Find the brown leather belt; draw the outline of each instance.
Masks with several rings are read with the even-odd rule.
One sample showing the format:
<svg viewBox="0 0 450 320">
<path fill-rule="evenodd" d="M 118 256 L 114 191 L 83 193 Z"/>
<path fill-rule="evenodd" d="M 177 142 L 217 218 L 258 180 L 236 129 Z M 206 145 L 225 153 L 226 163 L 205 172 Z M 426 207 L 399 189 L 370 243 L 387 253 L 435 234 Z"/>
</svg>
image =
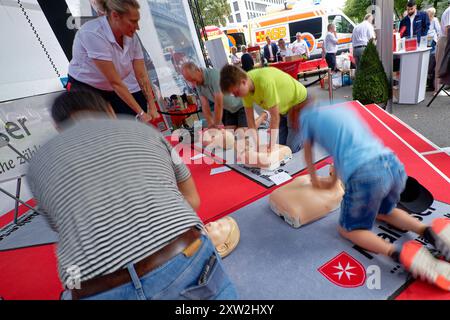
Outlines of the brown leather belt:
<svg viewBox="0 0 450 320">
<path fill-rule="evenodd" d="M 136 263 L 134 267 L 138 276 L 141 277 L 146 274 L 162 265 L 178 254 L 183 253 L 190 258 L 199 248 L 202 242 L 200 238 L 201 234 L 201 231 L 195 227 L 189 228 L 189 230 L 182 234 L 158 251 Z M 114 272 L 81 282 L 80 289 L 75 289 L 71 290 L 73 300 L 78 300 L 85 297 L 109 290 L 129 282 L 132 281 L 128 271 L 128 269 L 121 269 Z"/>
</svg>

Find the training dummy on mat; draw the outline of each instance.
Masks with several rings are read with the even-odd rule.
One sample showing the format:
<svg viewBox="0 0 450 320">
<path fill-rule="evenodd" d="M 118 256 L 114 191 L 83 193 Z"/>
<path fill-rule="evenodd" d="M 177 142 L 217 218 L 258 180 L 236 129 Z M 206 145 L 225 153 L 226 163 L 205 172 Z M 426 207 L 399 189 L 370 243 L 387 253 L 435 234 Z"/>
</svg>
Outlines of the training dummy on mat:
<svg viewBox="0 0 450 320">
<path fill-rule="evenodd" d="M 410 231 L 418 234 L 440 251 L 446 258 L 450 260 L 450 219 L 442 218 L 434 219 L 429 227 L 406 212 L 396 207 L 404 190 L 407 179 L 404 167 L 394 153 L 381 144 L 355 110 L 348 106 L 336 105 L 335 106 L 309 107 L 302 110 L 300 116 L 300 126 L 304 140 L 305 158 L 313 186 L 322 189 L 333 188 L 338 176 L 344 184 L 345 190 L 341 207 L 338 231 L 342 236 L 362 248 L 375 253 L 382 254 L 401 264 L 414 275 L 423 278 L 445 290 L 450 291 L 450 266 L 448 262 L 436 259 L 422 243 L 412 240 L 398 246 L 386 241 L 371 231 L 375 220 L 381 220 L 399 229 Z M 331 181 L 318 180 L 312 157 L 312 143 L 321 145 L 333 158 L 337 175 L 333 175 Z"/>
<path fill-rule="evenodd" d="M 270 207 L 276 214 L 283 217 L 286 222 L 294 228 L 298 228 L 304 225 L 319 219 L 338 208 L 344 194 L 344 190 L 341 183 L 335 183 L 331 189 L 327 190 L 315 188 L 312 185 L 310 175 L 304 175 L 295 179 L 291 182 L 283 186 L 272 192 L 269 198 Z M 328 181 L 334 173 L 330 166 L 330 177 L 317 177 L 321 181 Z"/>
<path fill-rule="evenodd" d="M 236 155 L 237 163 L 244 164 L 249 167 L 254 167 L 269 170 L 274 170 L 284 164 L 292 158 L 292 152 L 290 148 L 286 146 L 277 144 L 270 148 L 266 145 L 257 149 L 256 146 L 251 146 L 249 142 L 245 137 L 245 133 L 242 131 L 238 131 L 236 141 L 232 131 L 221 129 L 210 129 L 202 132 L 202 145 L 208 150 L 220 149 L 227 150 L 235 149 Z"/>
<path fill-rule="evenodd" d="M 205 225 L 207 233 L 215 247 L 220 256 L 223 258 L 229 255 L 236 247 L 239 241 L 240 237 L 240 231 L 236 222 L 232 217 L 227 216 L 223 218 Z"/>
</svg>

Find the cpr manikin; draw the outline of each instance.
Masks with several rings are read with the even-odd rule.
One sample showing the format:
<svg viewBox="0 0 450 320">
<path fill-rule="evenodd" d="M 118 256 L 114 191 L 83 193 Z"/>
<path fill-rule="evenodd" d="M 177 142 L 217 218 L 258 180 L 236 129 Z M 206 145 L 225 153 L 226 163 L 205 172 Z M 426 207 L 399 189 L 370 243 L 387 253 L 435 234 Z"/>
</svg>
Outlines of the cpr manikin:
<svg viewBox="0 0 450 320">
<path fill-rule="evenodd" d="M 235 142 L 235 138 L 232 131 L 223 129 L 209 129 L 202 132 L 202 142 L 203 146 L 212 149 L 217 148 L 221 148 L 225 150 L 233 149 Z"/>
<path fill-rule="evenodd" d="M 283 217 L 285 221 L 293 227 L 297 228 L 314 221 L 326 215 L 330 212 L 338 208 L 345 193 L 341 183 L 338 179 L 333 188 L 327 190 L 323 189 L 313 188 L 309 174 L 297 178 L 293 181 L 279 188 L 272 193 L 269 198 L 270 207 L 276 214 Z M 318 177 L 318 179 L 329 179 L 332 177 Z M 330 175 L 335 173 L 330 172 Z"/>
<path fill-rule="evenodd" d="M 286 146 L 282 145 L 276 144 L 268 152 L 267 146 L 262 146 L 258 152 L 256 148 L 248 147 L 248 145 L 241 147 L 237 147 L 237 155 L 238 163 L 242 163 L 249 167 L 255 167 L 268 170 L 274 170 L 287 162 L 292 159 L 292 152 L 290 148 Z"/>
<path fill-rule="evenodd" d="M 239 241 L 240 237 L 240 232 L 237 224 L 235 220 L 231 217 L 228 216 L 223 218 L 205 225 L 206 230 L 209 236 L 217 251 L 220 255 L 223 258 L 230 254 L 236 247 Z"/>
</svg>

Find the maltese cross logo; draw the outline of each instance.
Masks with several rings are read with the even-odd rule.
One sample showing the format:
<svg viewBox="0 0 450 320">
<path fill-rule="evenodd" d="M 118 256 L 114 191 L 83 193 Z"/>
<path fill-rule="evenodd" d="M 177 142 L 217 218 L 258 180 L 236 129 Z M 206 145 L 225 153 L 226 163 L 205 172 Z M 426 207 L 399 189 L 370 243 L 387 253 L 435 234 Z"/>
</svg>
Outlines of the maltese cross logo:
<svg viewBox="0 0 450 320">
<path fill-rule="evenodd" d="M 334 258 L 327 262 L 322 266 L 318 270 L 321 274 L 325 276 L 328 280 L 336 285 L 343 287 L 350 288 L 358 287 L 364 284 L 366 279 L 366 273 L 364 268 L 361 263 L 345 252 L 342 252 Z"/>
</svg>

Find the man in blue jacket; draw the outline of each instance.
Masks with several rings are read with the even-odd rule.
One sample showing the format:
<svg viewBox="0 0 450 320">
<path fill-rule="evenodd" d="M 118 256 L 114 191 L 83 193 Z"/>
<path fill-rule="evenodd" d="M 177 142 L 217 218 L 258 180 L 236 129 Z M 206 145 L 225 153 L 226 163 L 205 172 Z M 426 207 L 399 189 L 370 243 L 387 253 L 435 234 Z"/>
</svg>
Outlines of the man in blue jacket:
<svg viewBox="0 0 450 320">
<path fill-rule="evenodd" d="M 269 36 L 266 37 L 267 44 L 264 48 L 264 57 L 267 61 L 269 63 L 277 62 L 277 54 L 279 49 L 276 43 L 272 42 Z"/>
<path fill-rule="evenodd" d="M 417 7 L 415 1 L 416 0 L 409 0 L 407 4 L 407 11 L 408 15 L 401 20 L 400 27 L 400 31 L 401 37 L 411 37 L 416 36 L 419 42 L 421 36 L 427 36 L 428 30 L 429 30 L 430 22 L 428 16 L 425 12 L 421 11 L 417 11 Z"/>
</svg>

